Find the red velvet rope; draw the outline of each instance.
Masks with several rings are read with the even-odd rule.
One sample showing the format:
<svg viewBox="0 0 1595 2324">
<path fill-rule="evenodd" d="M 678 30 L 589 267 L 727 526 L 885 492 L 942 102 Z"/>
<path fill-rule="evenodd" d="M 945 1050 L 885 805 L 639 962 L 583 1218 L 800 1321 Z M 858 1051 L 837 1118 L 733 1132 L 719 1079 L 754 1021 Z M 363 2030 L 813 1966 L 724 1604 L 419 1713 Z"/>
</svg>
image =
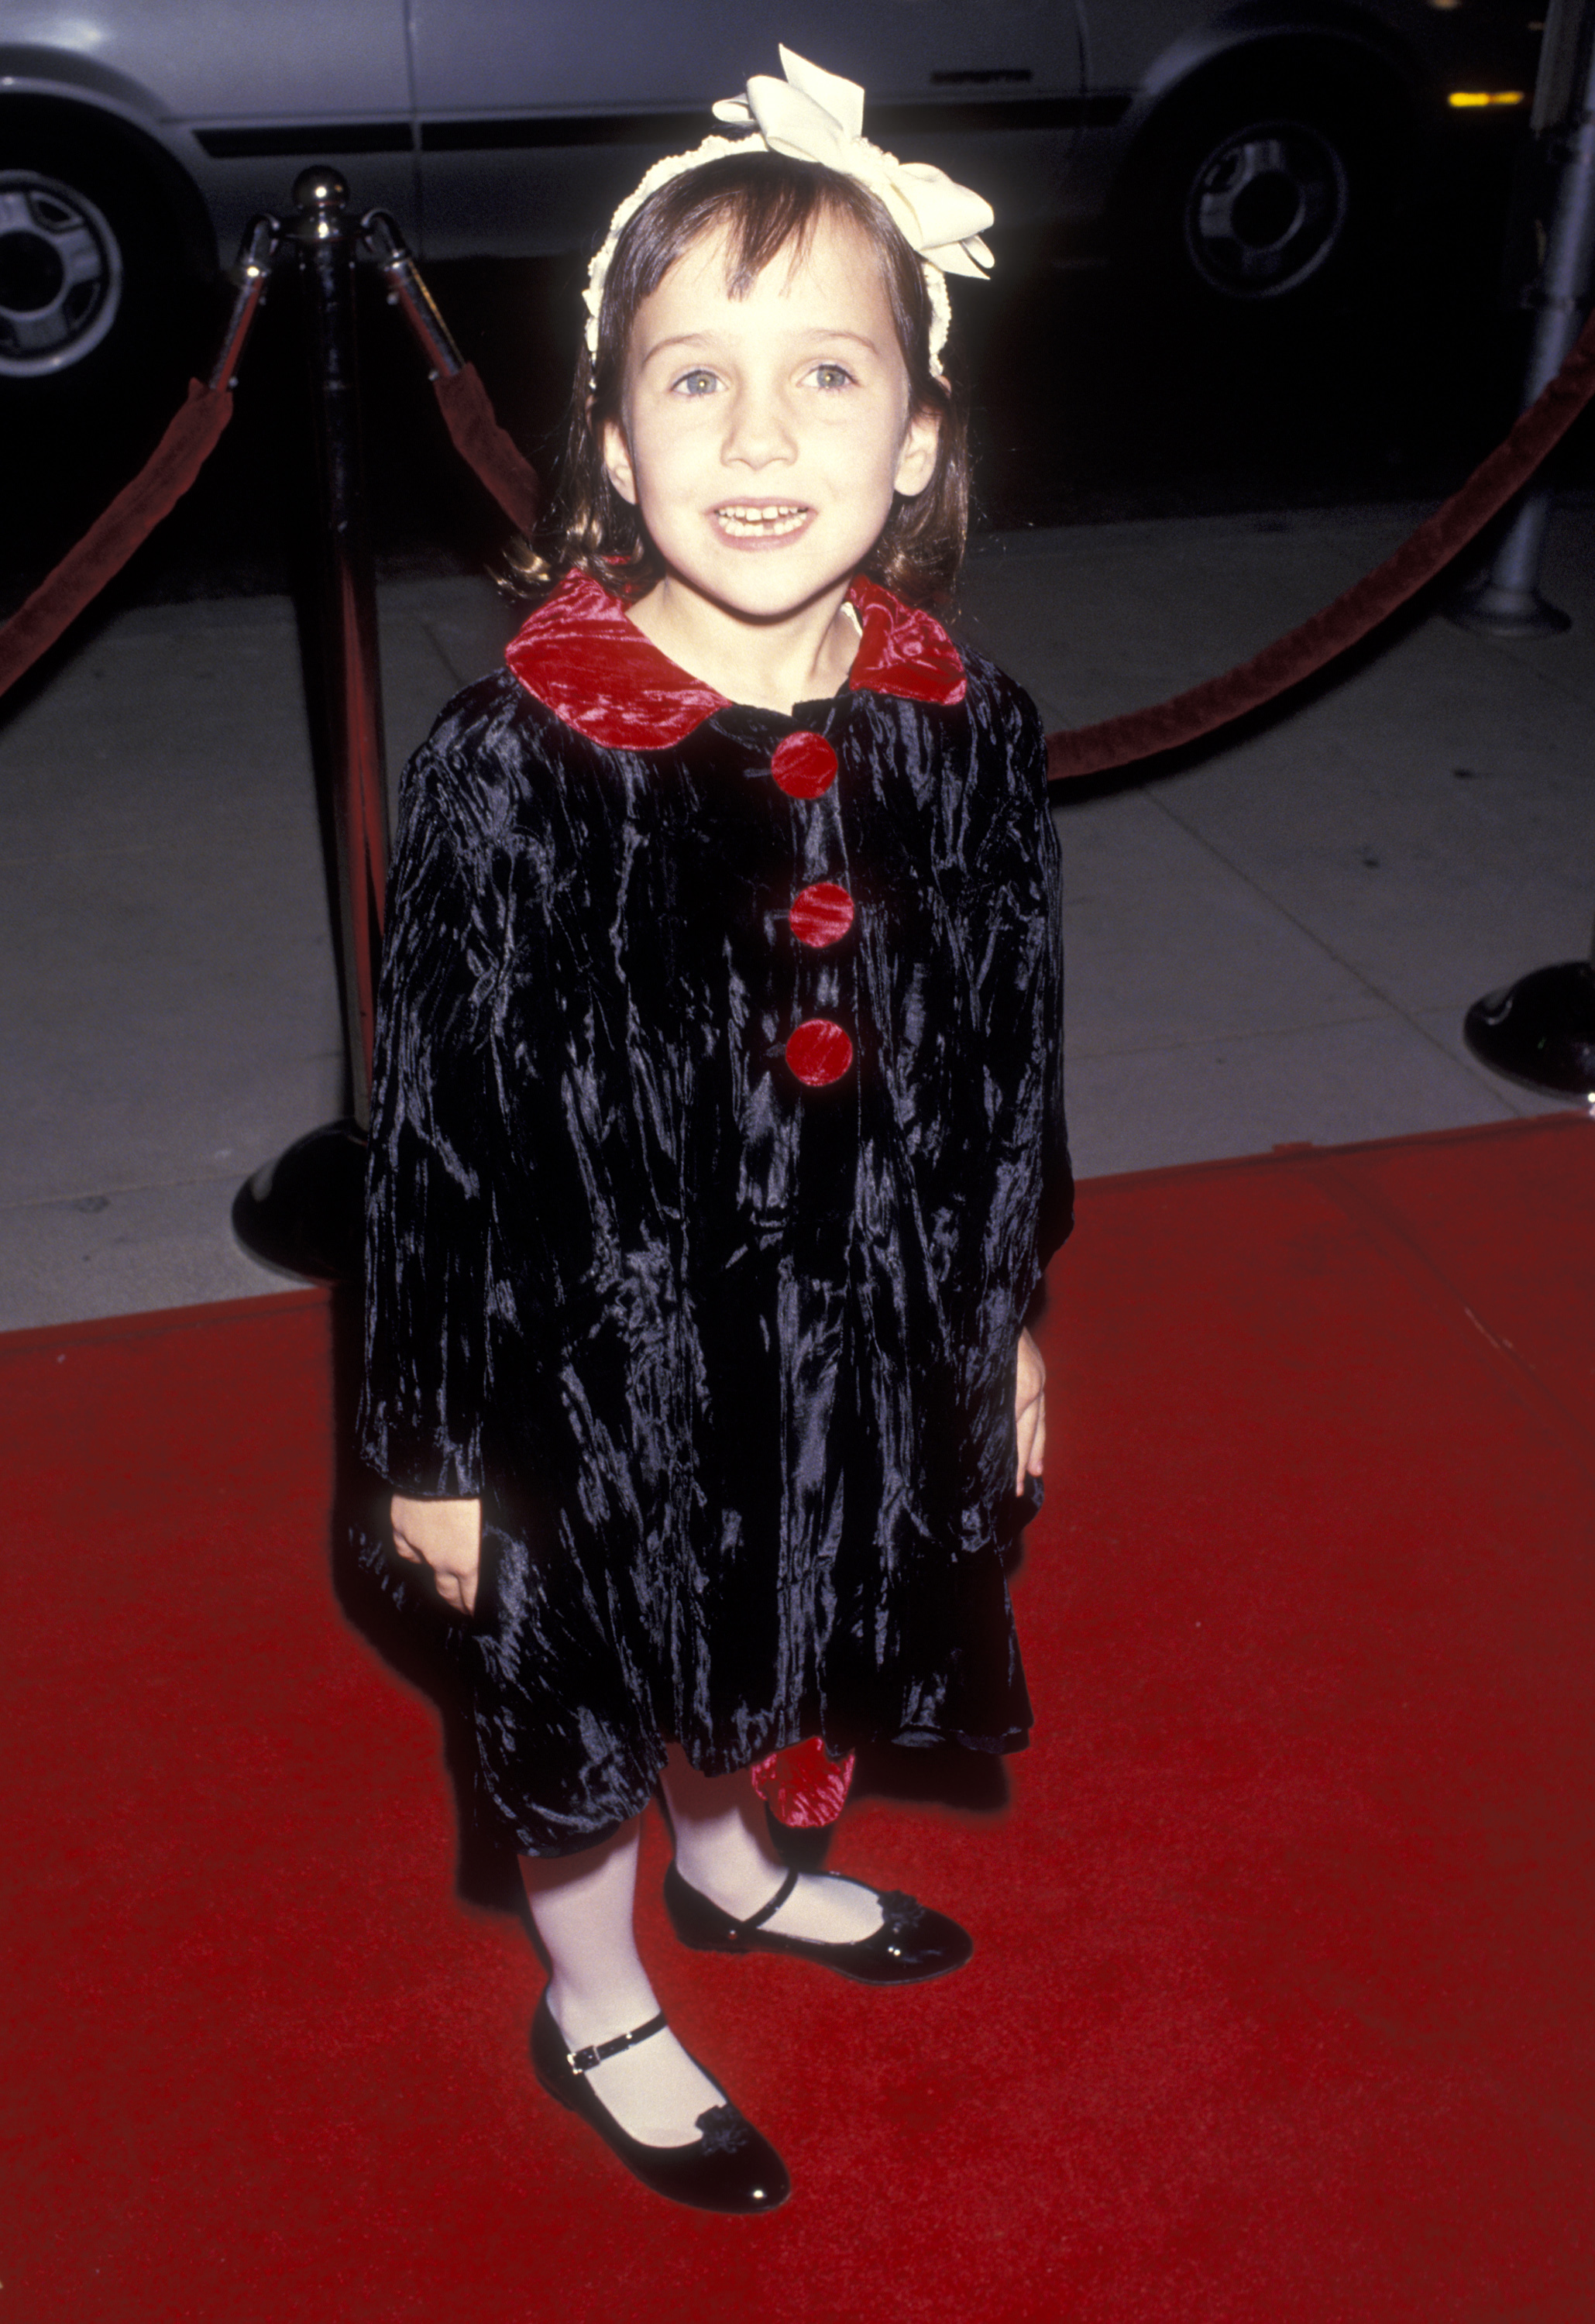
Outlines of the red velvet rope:
<svg viewBox="0 0 1595 2324">
<path fill-rule="evenodd" d="M 437 374 L 432 384 L 455 447 L 519 530 L 530 537 L 539 521 L 543 497 L 539 478 L 496 418 L 475 365 L 468 363 L 454 374 Z"/>
<path fill-rule="evenodd" d="M 114 500 L 92 527 L 0 630 L 0 695 L 4 694 L 48 649 L 108 583 L 189 487 L 232 417 L 231 392 L 190 381 L 187 396 L 144 468 Z"/>
<path fill-rule="evenodd" d="M 1056 731 L 1046 737 L 1050 780 L 1092 774 L 1181 747 L 1287 691 L 1364 638 L 1438 574 L 1515 495 L 1595 394 L 1595 316 L 1591 316 L 1557 374 L 1517 421 L 1507 437 L 1452 497 L 1385 561 L 1330 604 L 1240 666 L 1159 704 L 1078 729 Z"/>
</svg>

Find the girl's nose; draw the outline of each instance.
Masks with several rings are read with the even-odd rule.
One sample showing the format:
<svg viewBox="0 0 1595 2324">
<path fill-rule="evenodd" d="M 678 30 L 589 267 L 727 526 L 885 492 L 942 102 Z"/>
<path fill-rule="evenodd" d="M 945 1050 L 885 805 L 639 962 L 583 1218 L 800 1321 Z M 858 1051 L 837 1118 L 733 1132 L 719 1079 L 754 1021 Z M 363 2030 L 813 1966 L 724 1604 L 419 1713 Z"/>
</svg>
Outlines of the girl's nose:
<svg viewBox="0 0 1595 2324">
<path fill-rule="evenodd" d="M 782 397 L 773 391 L 744 388 L 733 400 L 722 456 L 724 460 L 757 468 L 788 462 L 796 456 L 797 437 Z"/>
</svg>

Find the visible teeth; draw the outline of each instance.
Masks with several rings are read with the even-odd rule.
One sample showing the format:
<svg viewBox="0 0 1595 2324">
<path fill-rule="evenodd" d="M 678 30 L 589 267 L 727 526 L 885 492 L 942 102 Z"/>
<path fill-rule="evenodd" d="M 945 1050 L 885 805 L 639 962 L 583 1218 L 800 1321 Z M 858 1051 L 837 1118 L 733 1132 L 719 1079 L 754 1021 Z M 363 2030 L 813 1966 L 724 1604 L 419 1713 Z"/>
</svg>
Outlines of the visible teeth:
<svg viewBox="0 0 1595 2324">
<path fill-rule="evenodd" d="M 794 530 L 806 520 L 808 511 L 805 506 L 762 507 L 734 504 L 721 506 L 715 512 L 724 528 L 734 535 L 779 535 Z"/>
</svg>

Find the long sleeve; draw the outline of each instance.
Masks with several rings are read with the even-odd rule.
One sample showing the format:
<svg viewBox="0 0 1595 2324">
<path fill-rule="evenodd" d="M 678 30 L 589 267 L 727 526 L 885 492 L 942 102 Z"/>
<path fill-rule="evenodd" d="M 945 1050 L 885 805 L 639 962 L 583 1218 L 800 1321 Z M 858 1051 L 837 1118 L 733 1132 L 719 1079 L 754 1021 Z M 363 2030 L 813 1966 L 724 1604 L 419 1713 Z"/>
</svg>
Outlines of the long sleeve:
<svg viewBox="0 0 1595 2324">
<path fill-rule="evenodd" d="M 493 1014 L 504 954 L 504 870 L 477 779 L 429 744 L 405 771 L 401 838 L 393 866 L 378 1015 L 367 1200 L 364 1381 L 359 1429 L 364 1457 L 396 1488 L 420 1496 L 472 1496 L 482 1489 L 482 1435 L 493 1270 L 491 1194 L 484 1165 L 503 1134 L 495 1070 Z"/>
<path fill-rule="evenodd" d="M 1064 964 L 1059 845 L 1046 792 L 1045 742 L 1039 715 L 1027 696 L 1005 682 L 992 706 L 1009 779 L 1006 812 L 992 818 L 980 851 L 973 899 L 982 924 L 970 932 L 971 949 L 979 961 L 988 1117 L 993 1152 L 1006 1159 L 998 1179 L 1000 1210 L 1006 1194 L 1026 1188 L 1027 1247 L 1020 1260 L 1037 1278 L 1072 1230 L 1074 1188 L 1064 1102 Z"/>
<path fill-rule="evenodd" d="M 1043 1271 L 1073 1230 L 1074 1181 L 1069 1148 L 1065 1099 L 1065 982 L 1062 872 L 1057 837 L 1044 785 L 1042 795 L 1046 839 L 1052 844 L 1044 857 L 1051 890 L 1037 1034 L 1045 1049 L 1044 1151 L 1041 1204 L 1037 1235 L 1037 1262 Z"/>
</svg>

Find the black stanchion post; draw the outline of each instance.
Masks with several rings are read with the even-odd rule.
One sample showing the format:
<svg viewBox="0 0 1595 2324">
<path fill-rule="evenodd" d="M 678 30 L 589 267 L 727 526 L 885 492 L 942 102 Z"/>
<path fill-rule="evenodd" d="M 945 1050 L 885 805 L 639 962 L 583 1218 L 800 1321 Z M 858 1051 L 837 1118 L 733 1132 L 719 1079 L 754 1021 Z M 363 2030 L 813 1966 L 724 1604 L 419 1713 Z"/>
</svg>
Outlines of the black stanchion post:
<svg viewBox="0 0 1595 2324">
<path fill-rule="evenodd" d="M 351 1281 L 359 1272 L 365 1134 L 369 1126 L 372 1047 L 387 860 L 387 814 L 374 581 L 364 503 L 353 273 L 361 226 L 349 209 L 349 188 L 337 171 L 319 168 L 302 171 L 292 189 L 297 209 L 286 230 L 299 258 L 310 349 L 321 522 L 317 586 L 322 755 L 330 787 L 340 915 L 341 964 L 353 1114 L 304 1136 L 242 1187 L 232 1209 L 235 1231 L 246 1249 L 272 1266 L 318 1281 Z"/>
<path fill-rule="evenodd" d="M 1559 134 L 1561 159 L 1541 273 L 1527 298 L 1536 316 L 1521 402 L 1526 410 L 1560 369 L 1583 324 L 1595 255 L 1595 6 L 1590 0 L 1550 0 L 1535 91 L 1534 127 L 1541 136 Z M 1497 548 L 1491 565 L 1448 609 L 1454 622 L 1473 632 L 1495 637 L 1542 637 L 1561 634 L 1571 626 L 1570 617 L 1544 599 L 1537 587 L 1553 494 L 1537 484 L 1527 492 Z"/>
<path fill-rule="evenodd" d="M 1583 1097 L 1595 1113 L 1595 965 L 1587 960 L 1556 964 L 1527 973 L 1512 985 L 1486 996 L 1467 1010 L 1463 1035 L 1470 1049 L 1495 1071 L 1519 1084 L 1556 1096 Z"/>
<path fill-rule="evenodd" d="M 302 172 L 292 189 L 299 212 L 291 228 L 306 287 L 321 520 L 317 590 L 326 742 L 338 852 L 346 1017 L 355 1121 L 363 1131 L 369 1127 L 371 1056 L 387 855 L 387 813 L 374 578 L 365 504 L 354 289 L 359 221 L 349 214 L 347 184 L 337 171 L 318 169 Z"/>
<path fill-rule="evenodd" d="M 1595 246 L 1595 0 L 1551 0 L 1535 97 L 1535 128 L 1563 130 L 1559 180 L 1543 272 L 1535 296 L 1537 316 L 1525 400 L 1531 400 L 1560 365 L 1588 309 Z M 1595 1113 L 1595 944 L 1591 958 L 1539 968 L 1476 1002 L 1464 1016 L 1464 1039 L 1474 1054 L 1502 1077 L 1549 1095 L 1583 1097 Z M 1544 601 L 1536 586 L 1551 495 L 1540 490 L 1529 493 L 1501 544 L 1489 575 L 1452 613 L 1464 627 L 1495 636 L 1551 636 L 1570 627 L 1568 617 Z"/>
</svg>

